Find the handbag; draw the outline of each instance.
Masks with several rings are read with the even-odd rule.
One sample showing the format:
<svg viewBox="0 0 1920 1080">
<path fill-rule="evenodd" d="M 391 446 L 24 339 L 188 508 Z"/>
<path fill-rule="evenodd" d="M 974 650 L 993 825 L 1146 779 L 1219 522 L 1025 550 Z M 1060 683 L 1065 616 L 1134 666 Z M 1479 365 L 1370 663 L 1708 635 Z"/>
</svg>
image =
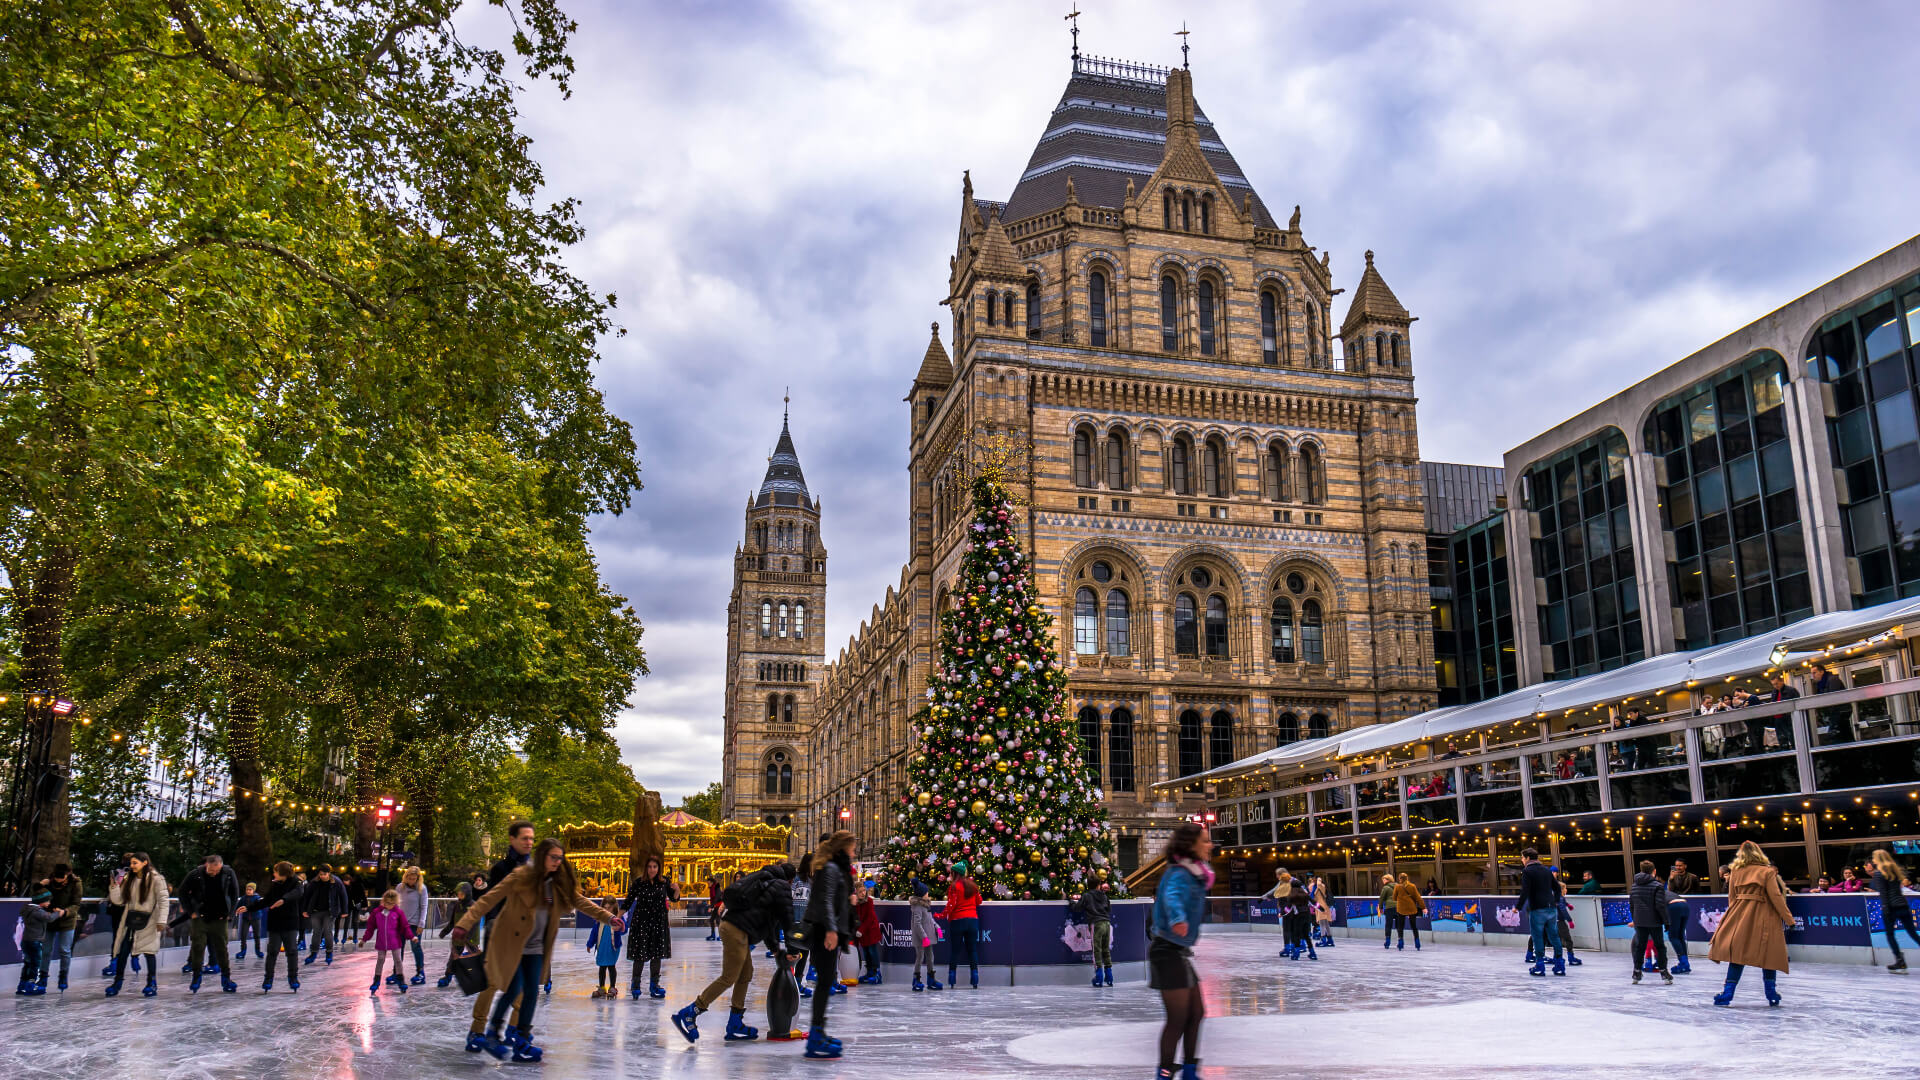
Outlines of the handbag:
<svg viewBox="0 0 1920 1080">
<path fill-rule="evenodd" d="M 150 924 L 152 913 L 148 911 L 136 910 L 127 910 L 123 916 L 122 923 L 123 927 L 130 936 L 147 928 Z"/>
<path fill-rule="evenodd" d="M 449 967 L 463 994 L 471 996 L 486 988 L 488 984 L 484 954 L 480 953 L 471 953 L 453 958 L 450 962 Z"/>
</svg>

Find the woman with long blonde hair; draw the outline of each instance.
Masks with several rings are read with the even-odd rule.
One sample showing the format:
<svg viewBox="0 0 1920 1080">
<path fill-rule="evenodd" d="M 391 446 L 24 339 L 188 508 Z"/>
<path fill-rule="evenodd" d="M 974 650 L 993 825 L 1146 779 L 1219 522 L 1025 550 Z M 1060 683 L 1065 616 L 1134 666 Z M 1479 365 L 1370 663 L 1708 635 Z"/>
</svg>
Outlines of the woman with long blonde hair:
<svg viewBox="0 0 1920 1080">
<path fill-rule="evenodd" d="M 402 873 L 401 881 L 394 891 L 398 897 L 400 909 L 413 931 L 410 942 L 416 972 L 410 981 L 413 986 L 425 984 L 422 932 L 426 928 L 429 916 L 429 891 L 424 881 L 423 871 L 417 866 L 409 866 Z M 404 977 L 397 960 L 393 981 L 400 985 Z"/>
<path fill-rule="evenodd" d="M 1724 990 L 1713 998 L 1716 1005 L 1729 1006 L 1743 971 L 1748 965 L 1762 967 L 1765 995 L 1770 1006 L 1781 1002 L 1776 986 L 1776 973 L 1788 970 L 1785 930 L 1794 924 L 1778 872 L 1755 841 L 1743 841 L 1727 872 L 1728 906 L 1710 944 L 1709 959 L 1729 965 Z"/>
<path fill-rule="evenodd" d="M 1895 936 L 1896 928 L 1902 925 L 1916 944 L 1920 946 L 1920 933 L 1916 933 L 1912 908 L 1903 890 L 1908 880 L 1906 873 L 1886 849 L 1876 849 L 1872 854 L 1872 872 L 1869 884 L 1879 896 L 1882 908 L 1882 920 L 1889 947 L 1895 956 L 1895 963 L 1887 966 L 1890 972 L 1905 971 L 1907 966 Z"/>
</svg>

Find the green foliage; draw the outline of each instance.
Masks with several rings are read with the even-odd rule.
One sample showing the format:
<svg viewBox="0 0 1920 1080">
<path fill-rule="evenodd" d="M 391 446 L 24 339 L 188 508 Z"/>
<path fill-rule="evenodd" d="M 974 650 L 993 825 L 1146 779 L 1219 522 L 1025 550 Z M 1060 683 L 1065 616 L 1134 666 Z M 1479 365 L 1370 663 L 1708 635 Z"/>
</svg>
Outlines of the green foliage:
<svg viewBox="0 0 1920 1080">
<path fill-rule="evenodd" d="M 541 836 L 557 836 L 562 825 L 590 821 L 601 823 L 631 819 L 636 798 L 643 789 L 628 766 L 620 760 L 618 747 L 606 737 L 583 738 L 549 735 L 529 741 L 524 761 L 513 760 L 502 769 L 504 786 Z M 504 823 L 495 841 L 497 846 L 505 843 Z"/>
<path fill-rule="evenodd" d="M 955 609 L 943 613 L 939 653 L 929 687 L 929 703 L 909 722 L 923 743 L 908 765 L 908 791 L 895 808 L 895 832 L 882 854 L 881 893 L 898 899 L 911 895 L 913 879 L 941 882 L 955 863 L 961 861 L 988 896 L 1040 900 L 1076 894 L 1090 882 L 1107 881 L 1124 890 L 1113 864 L 1114 846 L 1096 777 L 1086 765 L 1076 726 L 1064 717 L 1067 679 L 1056 654 L 1049 617 L 1039 605 L 1031 561 L 1022 551 L 1013 524 L 1013 505 L 1003 488 L 983 477 L 973 484 L 974 511 Z"/>
<path fill-rule="evenodd" d="M 693 816 L 715 824 L 719 824 L 723 795 L 723 785 L 716 780 L 702 791 L 685 797 L 680 809 Z"/>
</svg>

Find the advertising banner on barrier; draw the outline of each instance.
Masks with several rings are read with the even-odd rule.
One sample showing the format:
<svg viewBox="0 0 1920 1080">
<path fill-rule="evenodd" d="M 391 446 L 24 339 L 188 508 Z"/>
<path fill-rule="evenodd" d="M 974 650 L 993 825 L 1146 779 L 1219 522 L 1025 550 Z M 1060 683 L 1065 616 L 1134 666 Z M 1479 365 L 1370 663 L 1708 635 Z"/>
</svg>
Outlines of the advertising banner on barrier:
<svg viewBox="0 0 1920 1080">
<path fill-rule="evenodd" d="M 1483 933 L 1526 936 L 1530 934 L 1530 926 L 1526 913 L 1520 910 L 1517 897 L 1504 897 L 1489 896 L 1476 898 L 1480 903 Z"/>
<path fill-rule="evenodd" d="M 1879 925 L 1878 899 L 1860 895 L 1816 895 L 1788 895 L 1788 907 L 1795 917 L 1795 926 L 1785 934 L 1789 945 L 1841 946 L 1870 947 L 1873 943 L 1870 935 Z M 1708 941 L 1726 913 L 1728 899 L 1724 896 L 1688 896 L 1690 914 L 1688 941 Z"/>
<path fill-rule="evenodd" d="M 1076 965 L 1091 962 L 1092 949 L 1091 927 L 1069 913 L 1066 902 L 1023 901 L 983 903 L 979 909 L 979 964 L 987 966 Z M 1111 905 L 1112 957 L 1115 964 L 1145 960 L 1151 901 L 1118 901 Z M 914 956 L 908 903 L 896 901 L 876 901 L 883 932 L 883 963 L 912 964 Z M 935 948 L 936 964 L 946 965 L 951 954 L 952 936 L 944 917 L 945 903 L 935 903 L 936 922 L 947 935 Z"/>
<path fill-rule="evenodd" d="M 1427 898 L 1430 928 L 1437 931 L 1476 933 L 1481 932 L 1481 900 L 1476 897 L 1435 896 Z"/>
</svg>

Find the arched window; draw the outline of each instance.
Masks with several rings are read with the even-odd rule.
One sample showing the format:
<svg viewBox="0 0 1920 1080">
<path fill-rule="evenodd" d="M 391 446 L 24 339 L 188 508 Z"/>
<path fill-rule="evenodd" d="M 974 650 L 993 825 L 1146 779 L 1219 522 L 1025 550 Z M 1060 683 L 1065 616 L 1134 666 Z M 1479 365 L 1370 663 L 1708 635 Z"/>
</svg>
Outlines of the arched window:
<svg viewBox="0 0 1920 1080">
<path fill-rule="evenodd" d="M 792 819 L 791 815 L 781 815 L 780 817 L 779 824 L 783 827 L 792 827 Z"/>
<path fill-rule="evenodd" d="M 1120 429 L 1113 429 L 1108 435 L 1106 442 L 1105 462 L 1106 486 L 1111 490 L 1127 490 L 1129 486 L 1129 446 L 1126 433 Z"/>
<path fill-rule="evenodd" d="M 1093 486 L 1092 461 L 1092 434 L 1087 428 L 1077 428 L 1073 436 L 1073 475 L 1075 485 L 1084 488 Z"/>
<path fill-rule="evenodd" d="M 1272 643 L 1272 659 L 1278 663 L 1293 663 L 1295 659 L 1295 630 L 1293 618 L 1293 606 L 1291 600 L 1285 597 L 1274 598 L 1271 609 L 1270 624 Z"/>
<path fill-rule="evenodd" d="M 795 696 L 787 693 L 782 699 L 782 718 L 784 723 L 791 724 L 795 722 Z"/>
<path fill-rule="evenodd" d="M 1317 739 L 1327 738 L 1330 734 L 1330 721 L 1326 714 L 1316 712 L 1310 716 L 1308 738 Z"/>
<path fill-rule="evenodd" d="M 767 700 L 766 721 L 770 724 L 778 722 L 779 716 L 779 694 L 769 695 Z"/>
<path fill-rule="evenodd" d="M 1183 231 L 1191 232 L 1193 225 L 1193 201 L 1190 195 L 1181 199 L 1181 227 Z"/>
<path fill-rule="evenodd" d="M 1299 722 L 1297 716 L 1290 711 L 1281 714 L 1276 722 L 1276 746 L 1283 746 L 1298 741 L 1300 737 Z"/>
<path fill-rule="evenodd" d="M 760 632 L 763 637 L 770 636 L 772 632 L 773 606 L 771 600 L 763 600 L 761 607 Z"/>
<path fill-rule="evenodd" d="M 1209 497 L 1220 498 L 1227 496 L 1230 487 L 1229 472 L 1231 465 L 1226 456 L 1224 446 L 1218 438 L 1208 438 L 1202 452 L 1202 481 L 1204 493 Z"/>
<path fill-rule="evenodd" d="M 764 768 L 763 779 L 763 795 L 774 795 L 778 793 L 779 773 L 779 766 L 770 756 Z"/>
<path fill-rule="evenodd" d="M 1288 460 L 1287 449 L 1283 443 L 1275 442 L 1270 445 L 1265 456 L 1263 476 L 1266 499 L 1273 501 L 1287 501 L 1288 496 L 1287 485 Z"/>
<path fill-rule="evenodd" d="M 1169 230 L 1173 229 L 1173 196 L 1171 191 L 1163 192 L 1163 228 Z"/>
<path fill-rule="evenodd" d="M 1191 495 L 1192 444 L 1189 438 L 1183 434 L 1175 437 L 1171 446 L 1170 463 L 1171 481 L 1173 492 L 1179 495 Z"/>
<path fill-rule="evenodd" d="M 782 764 L 780 768 L 779 783 L 779 795 L 792 795 L 792 784 L 793 772 L 791 764 Z"/>
<path fill-rule="evenodd" d="M 1227 609 L 1225 599 L 1218 595 L 1209 595 L 1206 601 L 1205 625 L 1207 653 L 1208 657 L 1223 658 L 1228 655 L 1228 636 Z"/>
<path fill-rule="evenodd" d="M 788 636 L 789 628 L 789 611 L 788 606 L 784 601 L 778 605 L 777 614 L 777 636 L 784 638 Z"/>
<path fill-rule="evenodd" d="M 1090 342 L 1095 347 L 1106 347 L 1108 343 L 1108 281 L 1106 273 L 1096 270 L 1090 275 L 1089 286 Z"/>
<path fill-rule="evenodd" d="M 1097 654 L 1099 645 L 1099 618 L 1098 607 L 1094 591 L 1088 587 L 1082 587 L 1076 591 L 1074 614 L 1075 653 L 1082 655 Z"/>
<path fill-rule="evenodd" d="M 1162 349 L 1166 352 L 1178 351 L 1178 286 L 1173 276 L 1169 275 L 1162 278 L 1160 293 L 1161 307 Z"/>
<path fill-rule="evenodd" d="M 1175 651 L 1179 656 L 1198 656 L 1198 639 L 1195 600 L 1191 594 L 1181 593 L 1176 597 L 1174 617 Z"/>
<path fill-rule="evenodd" d="M 1201 233 L 1206 234 L 1211 234 L 1211 198 L 1203 198 L 1199 204 L 1201 224 Z"/>
<path fill-rule="evenodd" d="M 1099 711 L 1091 706 L 1084 706 L 1079 711 L 1078 716 L 1080 741 L 1082 742 L 1083 758 L 1097 780 L 1100 773 L 1100 752 Z"/>
<path fill-rule="evenodd" d="M 1324 461 L 1319 448 L 1310 443 L 1300 447 L 1300 495 L 1303 502 L 1312 505 L 1322 505 L 1326 500 L 1326 481 Z"/>
<path fill-rule="evenodd" d="M 1233 719 L 1230 713 L 1224 710 L 1217 710 L 1210 719 L 1209 735 L 1208 768 L 1217 768 L 1230 764 L 1234 761 Z"/>
<path fill-rule="evenodd" d="M 1178 776 L 1183 777 L 1194 775 L 1204 770 L 1204 742 L 1202 717 L 1198 711 L 1189 708 L 1180 714 L 1178 728 Z"/>
<path fill-rule="evenodd" d="M 1374 337 L 1374 357 L 1376 364 L 1385 366 L 1389 363 L 1389 353 L 1387 343 L 1387 335 L 1383 332 L 1378 332 Z"/>
<path fill-rule="evenodd" d="M 1130 792 L 1135 791 L 1133 759 L 1134 754 L 1133 721 L 1130 710 L 1116 707 L 1109 716 L 1108 733 L 1109 789 L 1116 792 Z"/>
<path fill-rule="evenodd" d="M 763 795 L 792 795 L 793 768 L 786 750 L 774 750 L 767 755 L 763 772 Z"/>
<path fill-rule="evenodd" d="M 1026 332 L 1029 339 L 1038 339 L 1041 335 L 1041 315 L 1042 309 L 1040 287 L 1036 282 L 1029 282 L 1026 289 Z"/>
<path fill-rule="evenodd" d="M 1200 347 L 1201 355 L 1212 356 L 1215 351 L 1215 290 L 1211 280 L 1201 279 L 1198 288 L 1198 308 Z"/>
<path fill-rule="evenodd" d="M 794 607 L 794 611 L 792 629 L 794 638 L 805 638 L 806 608 L 804 602 L 797 602 Z"/>
<path fill-rule="evenodd" d="M 1107 650 L 1110 656 L 1130 656 L 1130 604 L 1128 595 L 1123 591 L 1116 589 L 1109 592 L 1106 599 L 1106 618 Z"/>
<path fill-rule="evenodd" d="M 1263 364 L 1275 367 L 1278 363 L 1278 306 L 1276 296 L 1271 290 L 1261 292 L 1260 301 Z"/>
<path fill-rule="evenodd" d="M 991 327 L 996 325 L 996 318 L 998 294 L 990 291 L 986 294 L 986 324 Z"/>
<path fill-rule="evenodd" d="M 1300 636 L 1302 660 L 1311 664 L 1324 664 L 1324 651 L 1321 607 L 1319 601 L 1308 598 L 1302 605 Z"/>
</svg>

